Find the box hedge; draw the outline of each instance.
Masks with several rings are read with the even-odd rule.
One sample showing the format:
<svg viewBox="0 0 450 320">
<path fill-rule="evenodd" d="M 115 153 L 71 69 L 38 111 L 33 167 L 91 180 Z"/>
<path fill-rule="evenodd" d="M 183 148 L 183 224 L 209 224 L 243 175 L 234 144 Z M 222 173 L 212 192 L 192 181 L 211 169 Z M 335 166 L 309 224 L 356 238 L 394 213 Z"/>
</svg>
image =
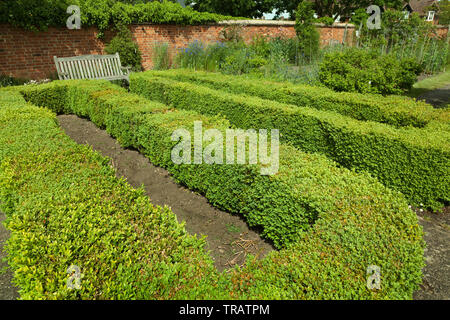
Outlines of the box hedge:
<svg viewBox="0 0 450 320">
<path fill-rule="evenodd" d="M 108 299 L 112 298 L 259 299 L 410 299 L 420 280 L 423 264 L 423 234 L 416 217 L 401 194 L 390 190 L 366 174 L 356 174 L 317 154 L 303 153 L 290 146 L 282 146 L 280 153 L 280 170 L 276 176 L 261 176 L 254 166 L 222 165 L 175 165 L 168 160 L 173 143 L 169 137 L 174 128 L 192 128 L 192 121 L 202 120 L 205 127 L 225 128 L 229 124 L 221 118 L 203 116 L 191 111 L 173 110 L 130 94 L 99 81 L 58 81 L 51 84 L 20 89 L 28 101 L 45 106 L 46 96 L 59 98 L 60 106 L 52 105 L 57 110 L 93 117 L 124 144 L 138 148 L 156 164 L 166 167 L 177 180 L 202 193 L 215 205 L 245 215 L 247 219 L 268 229 L 267 237 L 282 233 L 276 227 L 296 236 L 292 238 L 278 239 L 284 249 L 270 253 L 263 261 L 249 258 L 245 266 L 219 274 L 211 268 L 211 260 L 202 253 L 203 242 L 187 235 L 168 209 L 153 208 L 141 191 L 132 190 L 124 181 L 116 178 L 107 161 L 86 147 L 78 146 L 69 140 L 56 125 L 54 117 L 48 110 L 24 105 L 0 108 L 1 203 L 9 218 L 7 226 L 13 231 L 8 246 L 11 265 L 15 272 L 15 281 L 21 288 L 22 297 Z M 70 291 L 65 288 L 66 270 L 70 264 L 79 264 L 84 274 L 81 291 Z M 379 265 L 382 271 L 382 285 L 380 290 L 368 290 L 366 269 L 370 265 Z M 306 230 L 294 220 L 314 212 L 314 223 Z M 292 230 L 288 230 L 283 220 L 290 222 Z M 0 92 L 0 106 L 4 96 Z"/>
<path fill-rule="evenodd" d="M 408 126 L 425 127 L 436 122 L 444 124 L 445 129 L 449 131 L 450 115 L 449 110 L 438 110 L 423 102 L 400 96 L 387 96 L 339 92 L 335 92 L 326 88 L 303 85 L 296 85 L 286 82 L 276 82 L 265 80 L 251 79 L 240 76 L 225 75 L 216 73 L 178 69 L 163 71 L 150 71 L 149 74 L 181 81 L 194 83 L 211 88 L 237 94 L 245 94 L 279 102 L 290 104 L 300 107 L 308 107 L 328 111 L 333 111 L 358 120 L 386 123 L 398 127 Z"/>
<path fill-rule="evenodd" d="M 142 190 L 135 190 L 122 179 L 117 179 L 108 159 L 102 157 L 87 146 L 78 145 L 68 138 L 57 125 L 55 116 L 50 110 L 27 105 L 20 95 L 5 91 L 0 93 L 0 199 L 1 209 L 7 216 L 6 227 L 12 231 L 6 247 L 9 266 L 14 272 L 14 282 L 18 287 L 22 299 L 164 299 L 189 297 L 188 291 L 193 290 L 209 276 L 218 278 L 211 259 L 204 251 L 205 240 L 187 234 L 183 225 L 178 224 L 176 217 L 168 208 L 155 208 Z M 67 276 L 66 271 L 71 264 L 79 266 L 83 275 L 80 290 L 69 290 L 66 285 Z M 14 103 L 8 102 L 11 96 L 15 97 Z"/>
<path fill-rule="evenodd" d="M 318 152 L 324 154 L 347 168 L 369 172 L 387 186 L 404 193 L 412 204 L 424 204 L 435 209 L 440 208 L 450 201 L 450 133 L 439 130 L 427 130 L 410 127 L 398 129 L 388 125 L 369 121 L 363 122 L 331 112 L 306 107 L 300 108 L 290 105 L 250 96 L 232 94 L 197 85 L 160 77 L 154 77 L 152 72 L 132 75 L 130 89 L 134 92 L 177 108 L 196 111 L 208 115 L 223 115 L 234 125 L 241 128 L 279 129 L 282 136 L 280 140 L 307 152 Z"/>
</svg>

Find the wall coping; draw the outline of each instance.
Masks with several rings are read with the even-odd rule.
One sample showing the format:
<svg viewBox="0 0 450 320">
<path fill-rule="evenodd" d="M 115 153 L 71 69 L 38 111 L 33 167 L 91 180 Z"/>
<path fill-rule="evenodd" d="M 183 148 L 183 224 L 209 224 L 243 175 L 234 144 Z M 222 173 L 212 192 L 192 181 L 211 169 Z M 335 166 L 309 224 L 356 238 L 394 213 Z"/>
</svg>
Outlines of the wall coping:
<svg viewBox="0 0 450 320">
<path fill-rule="evenodd" d="M 253 19 L 251 20 L 226 20 L 218 22 L 217 24 L 222 25 L 231 25 L 252 26 L 295 26 L 295 21 L 279 20 L 263 20 Z M 314 25 L 322 27 L 345 28 L 355 28 L 354 24 L 348 23 L 335 23 L 331 26 L 327 25 L 323 23 L 314 23 Z"/>
</svg>

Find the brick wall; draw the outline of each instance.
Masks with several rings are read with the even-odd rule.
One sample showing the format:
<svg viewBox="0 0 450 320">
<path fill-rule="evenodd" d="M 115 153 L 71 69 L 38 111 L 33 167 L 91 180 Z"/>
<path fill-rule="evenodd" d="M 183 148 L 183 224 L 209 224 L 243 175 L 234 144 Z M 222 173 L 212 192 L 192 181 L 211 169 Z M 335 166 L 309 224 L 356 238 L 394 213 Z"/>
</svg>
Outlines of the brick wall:
<svg viewBox="0 0 450 320">
<path fill-rule="evenodd" d="M 79 30 L 69 30 L 65 28 L 51 28 L 47 31 L 38 33 L 20 29 L 7 25 L 0 25 L 0 73 L 28 79 L 40 79 L 52 76 L 56 72 L 52 56 L 65 57 L 92 54 L 104 54 L 105 43 L 97 38 L 98 32 L 96 28 L 83 28 Z M 295 37 L 294 23 L 289 21 L 276 21 L 250 20 L 248 21 L 226 21 L 212 25 L 190 26 L 168 25 L 155 25 L 147 24 L 130 26 L 134 39 L 138 44 L 142 53 L 144 70 L 152 67 L 152 49 L 155 42 L 168 42 L 170 46 L 170 52 L 173 57 L 178 49 L 186 47 L 188 43 L 197 40 L 204 42 L 215 42 L 221 39 L 221 31 L 225 28 L 236 24 L 240 25 L 243 38 L 248 42 L 256 35 Z M 352 25 L 338 24 L 331 27 L 320 25 L 316 26 L 320 29 L 322 44 L 333 42 L 342 42 L 345 36 L 347 40 L 352 39 L 354 29 Z M 109 40 L 114 35 L 110 32 L 106 32 L 105 41 Z"/>
</svg>

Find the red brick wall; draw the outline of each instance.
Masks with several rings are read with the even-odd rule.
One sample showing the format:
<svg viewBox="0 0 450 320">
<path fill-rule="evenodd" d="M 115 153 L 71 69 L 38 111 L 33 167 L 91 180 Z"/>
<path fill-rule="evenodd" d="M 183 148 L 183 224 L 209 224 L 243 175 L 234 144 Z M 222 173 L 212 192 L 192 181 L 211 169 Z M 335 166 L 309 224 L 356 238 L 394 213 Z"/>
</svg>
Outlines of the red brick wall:
<svg viewBox="0 0 450 320">
<path fill-rule="evenodd" d="M 216 42 L 222 39 L 221 32 L 225 26 L 221 25 L 180 26 L 178 25 L 132 25 L 130 28 L 133 34 L 134 39 L 139 46 L 142 54 L 143 62 L 143 66 L 146 70 L 152 68 L 152 61 L 153 47 L 155 42 L 167 42 L 169 45 L 170 56 L 174 57 L 179 49 L 186 48 L 193 40 L 198 40 L 204 43 Z M 295 37 L 295 29 L 291 26 L 244 26 L 241 33 L 244 41 L 249 42 L 257 35 L 274 37 L 278 36 L 291 37 Z"/>
<path fill-rule="evenodd" d="M 103 43 L 96 38 L 97 31 L 93 28 L 89 28 L 78 30 L 70 30 L 62 28 L 51 28 L 47 31 L 37 33 L 14 28 L 7 25 L 0 25 L 0 74 L 5 74 L 23 78 L 38 79 L 44 78 L 56 72 L 54 65 L 53 58 L 55 55 L 60 57 L 87 54 L 102 54 Z"/>
<path fill-rule="evenodd" d="M 53 60 L 53 56 L 64 57 L 92 54 L 103 54 L 105 45 L 102 40 L 97 39 L 98 32 L 96 28 L 84 28 L 80 30 L 69 30 L 65 28 L 51 28 L 47 31 L 37 33 L 16 28 L 6 25 L 0 25 L 0 74 L 5 74 L 17 77 L 33 79 L 41 79 L 54 75 L 56 71 Z M 231 22 L 212 25 L 192 26 L 166 25 L 134 25 L 130 26 L 134 39 L 138 44 L 142 53 L 144 69 L 152 68 L 152 50 L 154 42 L 169 42 L 171 55 L 175 55 L 178 49 L 186 47 L 188 43 L 197 40 L 204 42 L 212 42 L 219 41 L 221 31 L 231 23 Z M 257 35 L 295 37 L 295 31 L 292 22 L 269 22 L 259 21 L 258 23 L 254 22 L 246 23 L 242 26 L 242 35 L 245 41 L 250 41 Z M 332 27 L 319 26 L 321 33 L 321 40 L 323 44 L 328 43 L 332 40 L 342 41 L 346 28 L 342 25 Z M 354 28 L 347 28 L 347 39 L 351 39 Z M 106 32 L 106 41 L 112 37 L 112 33 Z"/>
</svg>

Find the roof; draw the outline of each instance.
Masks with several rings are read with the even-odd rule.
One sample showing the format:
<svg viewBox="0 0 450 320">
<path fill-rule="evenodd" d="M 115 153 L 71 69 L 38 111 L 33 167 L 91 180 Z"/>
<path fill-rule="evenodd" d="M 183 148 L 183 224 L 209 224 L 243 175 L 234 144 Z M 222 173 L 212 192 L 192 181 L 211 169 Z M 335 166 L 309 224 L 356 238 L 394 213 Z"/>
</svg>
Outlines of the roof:
<svg viewBox="0 0 450 320">
<path fill-rule="evenodd" d="M 436 0 L 411 0 L 410 2 L 409 0 L 409 5 L 413 12 L 416 12 L 420 14 L 421 15 L 426 14 L 428 10 L 427 10 L 430 6 L 434 5 L 438 6 L 438 1 Z"/>
</svg>

